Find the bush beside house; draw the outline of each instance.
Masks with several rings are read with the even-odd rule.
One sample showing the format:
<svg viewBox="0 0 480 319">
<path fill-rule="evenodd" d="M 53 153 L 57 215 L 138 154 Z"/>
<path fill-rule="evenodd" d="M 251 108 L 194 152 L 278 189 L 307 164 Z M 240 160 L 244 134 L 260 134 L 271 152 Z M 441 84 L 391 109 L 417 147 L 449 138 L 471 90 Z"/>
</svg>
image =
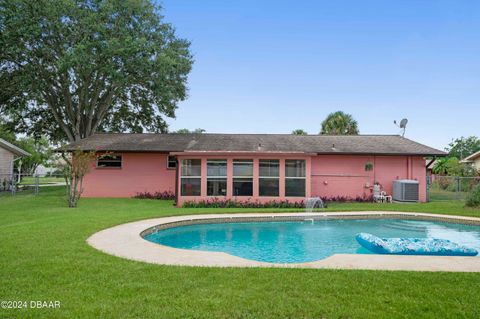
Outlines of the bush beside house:
<svg viewBox="0 0 480 319">
<path fill-rule="evenodd" d="M 480 207 L 480 184 L 479 184 L 471 191 L 466 200 L 466 206 L 471 207 Z"/>
</svg>

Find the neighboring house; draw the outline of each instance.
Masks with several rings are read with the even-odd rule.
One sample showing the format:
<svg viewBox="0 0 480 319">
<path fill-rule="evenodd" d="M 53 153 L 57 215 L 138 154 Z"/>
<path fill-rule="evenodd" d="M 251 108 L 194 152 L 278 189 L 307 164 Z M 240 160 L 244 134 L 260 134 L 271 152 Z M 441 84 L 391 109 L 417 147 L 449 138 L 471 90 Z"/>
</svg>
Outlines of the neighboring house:
<svg viewBox="0 0 480 319">
<path fill-rule="evenodd" d="M 479 173 L 480 171 L 480 151 L 479 151 L 467 157 L 460 162 L 463 163 L 468 163 L 472 165 Z"/>
<path fill-rule="evenodd" d="M 301 201 L 308 197 L 319 196 L 325 198 L 342 197 L 352 199 L 359 197 L 368 199 L 372 194 L 373 183 L 379 182 L 387 193 L 391 194 L 393 181 L 400 179 L 418 180 L 420 187 L 420 201 L 426 201 L 426 166 L 425 157 L 446 156 L 443 152 L 399 136 L 373 135 L 348 136 L 259 134 L 98 134 L 69 145 L 64 150 L 74 151 L 78 149 L 87 151 L 108 152 L 106 156 L 97 159 L 93 169 L 84 177 L 84 197 L 131 197 L 140 192 L 175 191 L 178 206 L 187 201 L 195 201 L 215 198 L 265 202 L 275 200 Z"/>
<path fill-rule="evenodd" d="M 55 167 L 47 167 L 43 165 L 39 165 L 35 170 L 34 175 L 40 176 L 44 176 L 54 172 L 57 170 Z"/>
<path fill-rule="evenodd" d="M 31 155 L 29 153 L 6 141 L 0 138 L 0 179 L 2 180 L 13 175 L 14 160 L 19 157 L 27 156 Z"/>
</svg>

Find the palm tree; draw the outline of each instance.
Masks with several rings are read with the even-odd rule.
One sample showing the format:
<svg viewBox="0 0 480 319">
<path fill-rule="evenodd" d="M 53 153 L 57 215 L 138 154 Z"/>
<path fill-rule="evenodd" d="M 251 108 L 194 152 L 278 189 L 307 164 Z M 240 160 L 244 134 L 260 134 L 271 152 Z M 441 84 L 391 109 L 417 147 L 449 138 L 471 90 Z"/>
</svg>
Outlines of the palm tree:
<svg viewBox="0 0 480 319">
<path fill-rule="evenodd" d="M 308 135 L 308 134 L 305 130 L 301 129 L 296 129 L 292 131 L 292 134 L 295 135 Z"/>
<path fill-rule="evenodd" d="M 328 115 L 326 119 L 322 122 L 321 126 L 321 130 L 320 134 L 335 135 L 358 135 L 359 133 L 358 124 L 356 120 L 349 114 L 345 113 L 341 111 L 337 111 Z"/>
</svg>

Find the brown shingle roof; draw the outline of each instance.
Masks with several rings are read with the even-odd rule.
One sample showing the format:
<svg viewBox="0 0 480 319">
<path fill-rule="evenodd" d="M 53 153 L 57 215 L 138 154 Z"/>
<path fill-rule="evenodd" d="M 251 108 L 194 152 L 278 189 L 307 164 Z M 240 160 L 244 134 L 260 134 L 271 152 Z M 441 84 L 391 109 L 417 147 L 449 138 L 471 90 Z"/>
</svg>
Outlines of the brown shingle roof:
<svg viewBox="0 0 480 319">
<path fill-rule="evenodd" d="M 97 134 L 77 142 L 65 146 L 63 150 L 99 150 L 110 151 L 143 152 L 221 151 L 234 152 L 298 152 L 328 154 L 361 154 L 404 155 L 445 156 L 444 152 L 396 135 L 367 135 L 345 136 L 311 135 L 304 136 L 287 134 L 162 134 L 135 134 L 108 133 L 104 134 Z"/>
</svg>

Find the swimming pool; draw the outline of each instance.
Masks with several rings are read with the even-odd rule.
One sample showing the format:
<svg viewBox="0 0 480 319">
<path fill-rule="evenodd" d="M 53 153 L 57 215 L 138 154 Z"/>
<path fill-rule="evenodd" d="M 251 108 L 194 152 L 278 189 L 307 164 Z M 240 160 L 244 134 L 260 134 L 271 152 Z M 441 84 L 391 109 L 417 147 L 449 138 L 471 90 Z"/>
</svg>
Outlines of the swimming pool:
<svg viewBox="0 0 480 319">
<path fill-rule="evenodd" d="M 153 232 L 144 236 L 147 241 L 171 247 L 192 250 L 223 252 L 236 256 L 257 261 L 273 263 L 301 263 L 320 260 L 336 254 L 371 254 L 368 250 L 362 248 L 355 240 L 355 234 L 362 232 L 370 233 L 380 237 L 401 237 L 434 238 L 446 239 L 480 250 L 480 226 L 460 224 L 440 221 L 428 221 L 405 219 L 322 219 L 316 220 L 292 221 L 232 222 L 194 224 L 169 228 Z"/>
</svg>

